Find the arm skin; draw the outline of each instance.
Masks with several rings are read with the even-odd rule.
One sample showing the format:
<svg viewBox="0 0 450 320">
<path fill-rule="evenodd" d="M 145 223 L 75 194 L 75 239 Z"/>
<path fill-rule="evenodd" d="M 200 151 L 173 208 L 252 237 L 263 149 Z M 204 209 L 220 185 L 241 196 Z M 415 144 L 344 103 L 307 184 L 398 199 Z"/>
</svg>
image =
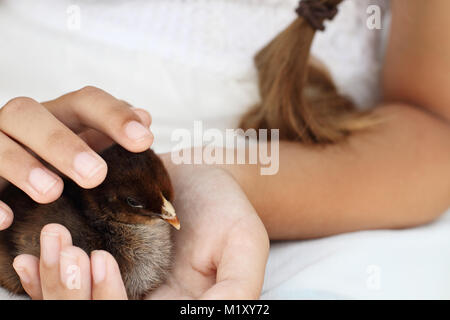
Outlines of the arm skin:
<svg viewBox="0 0 450 320">
<path fill-rule="evenodd" d="M 394 0 L 392 4 L 394 17 L 392 24 L 391 38 L 387 53 L 384 71 L 383 83 L 386 100 L 391 101 L 403 101 L 422 107 L 422 110 L 427 110 L 446 120 L 450 123 L 450 23 L 449 15 L 450 11 L 450 0 Z"/>
<path fill-rule="evenodd" d="M 344 143 L 320 148 L 308 148 L 300 144 L 287 142 L 280 142 L 280 170 L 276 176 L 261 176 L 257 165 L 236 165 L 224 166 L 240 184 L 263 221 L 271 239 L 297 239 L 314 238 L 358 230 L 388 228 L 407 228 L 430 222 L 444 212 L 450 205 L 450 23 L 448 16 L 450 9 L 450 0 L 394 0 L 393 5 L 393 21 L 383 80 L 386 102 L 377 108 L 377 113 L 386 118 L 385 122 L 368 132 L 354 135 Z"/>
<path fill-rule="evenodd" d="M 280 164 L 278 174 L 271 176 L 260 176 L 259 166 L 251 165 L 236 165 L 224 166 L 237 180 L 260 216 L 272 240 L 313 238 L 360 230 L 390 228 L 402 228 L 411 227 L 430 222 L 444 212 L 450 206 L 450 126 L 443 121 L 415 108 L 399 104 L 390 104 L 379 108 L 377 112 L 389 119 L 384 123 L 370 132 L 353 136 L 346 143 L 320 148 L 309 148 L 296 143 L 280 142 Z"/>
</svg>

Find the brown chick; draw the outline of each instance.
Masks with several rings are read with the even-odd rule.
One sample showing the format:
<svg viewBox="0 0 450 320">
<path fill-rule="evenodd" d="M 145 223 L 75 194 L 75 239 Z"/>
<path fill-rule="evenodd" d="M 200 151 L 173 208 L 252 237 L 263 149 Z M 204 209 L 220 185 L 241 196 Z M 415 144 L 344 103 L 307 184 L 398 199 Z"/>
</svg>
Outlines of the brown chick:
<svg viewBox="0 0 450 320">
<path fill-rule="evenodd" d="M 58 200 L 50 204 L 43 205 L 35 202 L 19 189 L 11 184 L 0 193 L 0 199 L 9 204 L 15 215 L 14 222 L 10 228 L 0 233 L 0 285 L 17 294 L 25 293 L 12 266 L 13 260 L 17 255 L 24 254 L 40 255 L 40 233 L 42 228 L 49 223 L 58 223 L 65 226 L 71 233 L 74 244 L 89 253 L 94 250 L 105 250 L 111 253 L 118 262 L 129 299 L 140 299 L 164 282 L 171 267 L 173 247 L 170 224 L 179 230 L 179 223 L 173 207 L 170 202 L 173 198 L 173 191 L 168 173 L 157 155 L 150 149 L 141 153 L 132 153 L 115 144 L 101 154 L 108 165 L 108 173 L 104 183 L 93 189 L 83 189 L 68 179 L 64 180 L 64 191 Z"/>
</svg>

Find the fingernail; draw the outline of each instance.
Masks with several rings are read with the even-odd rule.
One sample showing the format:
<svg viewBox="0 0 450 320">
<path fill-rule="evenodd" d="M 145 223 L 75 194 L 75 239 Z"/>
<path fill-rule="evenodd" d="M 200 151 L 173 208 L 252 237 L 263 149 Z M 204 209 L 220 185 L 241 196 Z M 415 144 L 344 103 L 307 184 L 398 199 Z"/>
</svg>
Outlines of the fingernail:
<svg viewBox="0 0 450 320">
<path fill-rule="evenodd" d="M 18 266 L 13 265 L 13 267 L 18 275 L 22 283 L 30 283 L 31 279 L 27 272 L 25 268 Z"/>
<path fill-rule="evenodd" d="M 60 256 L 60 274 L 62 283 L 66 286 L 67 289 L 72 290 L 77 290 L 81 288 L 81 273 L 77 257 L 65 251 L 61 251 Z"/>
<path fill-rule="evenodd" d="M 57 233 L 46 232 L 42 232 L 42 258 L 44 263 L 48 266 L 52 266 L 58 263 L 59 257 L 60 243 L 59 234 Z"/>
<path fill-rule="evenodd" d="M 95 156 L 88 152 L 82 152 L 75 156 L 74 163 L 74 168 L 77 173 L 84 178 L 88 179 L 92 177 L 100 170 L 104 167 L 104 163 Z"/>
<path fill-rule="evenodd" d="M 1 227 L 8 217 L 8 213 L 2 208 L 0 206 L 0 227 Z"/>
<path fill-rule="evenodd" d="M 106 260 L 104 254 L 101 252 L 95 252 L 95 250 L 92 254 L 92 271 L 93 275 L 94 283 L 98 283 L 103 282 L 106 276 Z"/>
<path fill-rule="evenodd" d="M 46 194 L 57 182 L 57 180 L 43 169 L 39 168 L 35 168 L 30 171 L 29 176 L 29 182 L 34 189 L 38 192 L 42 194 Z"/>
<path fill-rule="evenodd" d="M 129 122 L 128 122 L 125 128 L 125 132 L 128 137 L 129 138 L 133 140 L 141 140 L 150 136 L 150 131 L 146 128 L 140 123 L 136 121 L 131 121 Z"/>
</svg>

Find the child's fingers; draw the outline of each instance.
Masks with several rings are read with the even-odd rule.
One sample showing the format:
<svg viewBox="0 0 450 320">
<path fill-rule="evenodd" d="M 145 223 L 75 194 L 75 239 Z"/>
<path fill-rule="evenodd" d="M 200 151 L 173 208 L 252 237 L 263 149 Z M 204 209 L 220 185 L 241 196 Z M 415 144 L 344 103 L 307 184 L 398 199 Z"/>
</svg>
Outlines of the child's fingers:
<svg viewBox="0 0 450 320">
<path fill-rule="evenodd" d="M 5 202 L 0 201 L 0 231 L 5 229 L 8 228 L 11 224 L 13 220 L 13 213 L 10 207 L 4 203 Z"/>
<path fill-rule="evenodd" d="M 149 129 L 144 127 L 139 116 L 131 109 L 129 104 L 121 100 L 117 99 L 108 93 L 98 88 L 89 86 L 64 95 L 54 100 L 43 103 L 59 120 L 76 132 L 81 132 L 88 128 L 92 128 L 105 134 L 131 152 L 142 152 L 149 148 L 153 142 L 153 136 Z"/>
<path fill-rule="evenodd" d="M 261 293 L 269 250 L 270 243 L 266 230 L 256 214 L 245 220 L 241 220 L 240 230 L 235 227 L 235 233 L 230 232 L 229 237 L 225 247 L 221 253 L 217 266 L 216 284 L 204 293 L 200 299 L 231 299 L 240 300 L 259 299 Z M 245 233 L 241 230 L 249 230 Z"/>
<path fill-rule="evenodd" d="M 98 185 L 104 180 L 107 170 L 106 162 L 96 153 L 69 128 L 52 114 L 47 108 L 32 99 L 26 98 L 16 98 L 11 101 L 0 110 L 0 128 L 3 134 L 2 143 L 2 150 L 8 144 L 13 153 L 15 157 L 24 161 L 26 165 L 26 172 L 33 168 L 39 168 L 45 171 L 34 158 L 23 149 L 21 145 L 26 146 L 44 160 L 62 173 L 69 177 L 83 188 L 92 188 Z M 37 171 L 30 177 L 23 181 L 29 181 L 38 193 L 44 194 L 59 182 L 59 191 L 62 190 L 62 180 L 48 172 Z M 2 172 L 2 176 L 15 184 L 11 179 L 15 177 L 8 177 L 6 172 Z M 2 160 L 2 171 L 6 170 Z M 17 169 L 16 175 L 20 176 Z M 134 117 L 138 117 L 133 113 Z"/>
<path fill-rule="evenodd" d="M 71 246 L 64 249 L 60 252 L 60 281 L 61 285 L 58 292 L 53 292 L 53 298 L 56 299 L 83 300 L 91 300 L 91 286 L 90 263 L 88 255 L 81 249 L 77 247 Z"/>
<path fill-rule="evenodd" d="M 141 121 L 144 126 L 148 128 L 151 124 L 152 122 L 152 118 L 150 114 L 144 109 L 138 108 L 132 108 L 133 111 L 137 114 Z"/>
<path fill-rule="evenodd" d="M 41 203 L 48 203 L 57 199 L 60 195 L 63 189 L 63 182 L 58 176 L 49 170 L 38 160 L 33 156 L 19 143 L 4 133 L 0 131 L 0 156 L 1 160 L 0 167 L 0 176 L 6 180 L 13 184 L 26 193 L 35 201 Z M 31 130 L 28 126 L 26 130 Z"/>
<path fill-rule="evenodd" d="M 55 294 L 61 291 L 60 270 L 59 266 L 60 264 L 60 254 L 63 249 L 72 245 L 72 241 L 70 233 L 64 226 L 57 224 L 49 224 L 44 227 L 41 232 L 40 242 L 41 246 L 40 265 L 40 276 L 43 294 L 43 299 L 56 299 Z"/>
<path fill-rule="evenodd" d="M 13 266 L 17 273 L 19 277 L 23 287 L 27 294 L 34 300 L 42 300 L 43 298 L 41 287 L 39 271 L 39 259 L 33 255 L 23 254 L 18 256 L 14 259 Z"/>
<path fill-rule="evenodd" d="M 93 251 L 91 254 L 91 264 L 93 281 L 92 282 L 92 300 L 127 300 L 127 295 L 117 262 L 112 255 L 105 251 Z"/>
<path fill-rule="evenodd" d="M 104 133 L 93 129 L 89 129 L 79 134 L 79 137 L 87 143 L 91 148 L 97 152 L 101 152 L 102 151 L 113 144 L 114 140 L 112 139 Z M 152 119 L 149 113 L 142 109 L 131 108 L 137 114 L 140 119 L 142 124 L 147 128 L 151 125 Z"/>
</svg>

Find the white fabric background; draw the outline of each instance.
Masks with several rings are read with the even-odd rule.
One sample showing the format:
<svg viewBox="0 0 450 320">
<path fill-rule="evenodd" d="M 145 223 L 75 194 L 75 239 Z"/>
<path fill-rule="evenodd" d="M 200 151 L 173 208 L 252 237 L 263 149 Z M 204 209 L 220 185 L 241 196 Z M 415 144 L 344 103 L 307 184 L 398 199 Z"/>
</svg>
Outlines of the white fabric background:
<svg viewBox="0 0 450 320">
<path fill-rule="evenodd" d="M 29 96 L 40 101 L 89 85 L 95 85 L 152 113 L 156 151 L 168 151 L 175 144 L 170 139 L 172 131 L 177 128 L 193 129 L 193 120 L 202 120 L 205 128 L 234 128 L 244 111 L 258 100 L 255 71 L 252 62 L 254 53 L 292 21 L 297 0 L 100 0 L 96 1 L 80 0 L 1 0 L 0 5 L 0 106 L 15 96 Z M 449 237 L 450 219 L 448 214 L 432 225 L 406 231 L 375 231 L 352 233 L 324 239 L 289 243 L 277 243 L 272 246 L 262 298 L 450 298 L 448 269 L 450 262 Z M 389 24 L 388 2 L 384 0 L 348 0 L 342 4 L 340 13 L 324 33 L 318 33 L 313 46 L 313 53 L 328 65 L 340 89 L 351 96 L 362 107 L 373 105 L 378 99 L 378 74 Z M 369 30 L 366 26 L 368 4 L 379 4 L 383 11 L 383 30 Z M 80 29 L 72 29 L 67 26 L 70 8 L 80 8 Z"/>
</svg>

